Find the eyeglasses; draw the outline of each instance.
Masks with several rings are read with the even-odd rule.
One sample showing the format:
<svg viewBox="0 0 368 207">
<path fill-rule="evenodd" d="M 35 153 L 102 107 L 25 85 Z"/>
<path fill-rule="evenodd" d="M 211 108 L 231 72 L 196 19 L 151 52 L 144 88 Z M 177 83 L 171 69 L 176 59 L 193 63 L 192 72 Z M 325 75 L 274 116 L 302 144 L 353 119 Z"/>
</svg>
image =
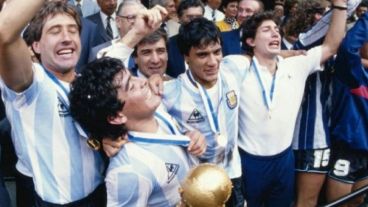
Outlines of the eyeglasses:
<svg viewBox="0 0 368 207">
<path fill-rule="evenodd" d="M 134 22 L 136 18 L 136 15 L 130 15 L 126 16 L 120 15 L 116 15 L 119 17 L 124 18 L 129 22 Z"/>
</svg>

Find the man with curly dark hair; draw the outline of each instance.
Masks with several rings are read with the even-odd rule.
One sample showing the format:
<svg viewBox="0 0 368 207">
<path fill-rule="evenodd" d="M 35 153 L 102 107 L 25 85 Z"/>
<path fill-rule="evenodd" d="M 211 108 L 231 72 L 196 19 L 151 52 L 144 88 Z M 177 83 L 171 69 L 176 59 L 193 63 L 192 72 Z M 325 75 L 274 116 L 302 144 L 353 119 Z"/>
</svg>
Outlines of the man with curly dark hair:
<svg viewBox="0 0 368 207">
<path fill-rule="evenodd" d="M 71 114 L 91 136 L 101 141 L 105 136 L 114 140 L 126 133 L 129 141 L 110 161 L 105 180 L 107 189 L 108 201 L 108 206 L 175 206 L 180 200 L 179 187 L 190 167 L 195 164 L 187 152 L 196 155 L 200 155 L 205 151 L 206 145 L 203 135 L 196 131 L 186 133 L 190 137 L 182 136 L 173 119 L 160 107 L 161 98 L 150 89 L 146 79 L 134 77 L 126 70 L 121 60 L 105 57 L 89 64 L 79 77 L 72 84 L 72 89 L 70 93 Z"/>
</svg>

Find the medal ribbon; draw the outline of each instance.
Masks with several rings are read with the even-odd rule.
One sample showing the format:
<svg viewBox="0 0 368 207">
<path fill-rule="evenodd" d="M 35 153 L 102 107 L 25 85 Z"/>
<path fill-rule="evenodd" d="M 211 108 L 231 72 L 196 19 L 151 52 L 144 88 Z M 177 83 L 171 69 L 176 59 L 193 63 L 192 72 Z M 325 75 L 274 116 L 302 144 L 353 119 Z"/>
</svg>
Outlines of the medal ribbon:
<svg viewBox="0 0 368 207">
<path fill-rule="evenodd" d="M 263 97 L 264 103 L 268 110 L 270 110 L 272 103 L 273 95 L 275 88 L 275 86 L 276 72 L 273 76 L 271 87 L 268 97 L 267 92 L 265 88 L 262 80 L 258 69 L 256 65 L 257 65 L 256 62 L 257 60 L 253 57 L 251 66 L 252 65 L 254 70 L 256 74 L 257 79 L 262 91 L 262 95 Z"/>
<path fill-rule="evenodd" d="M 58 80 L 56 76 L 49 71 L 44 67 L 42 66 L 47 75 L 52 81 L 56 87 L 57 91 L 61 98 L 60 101 L 62 101 L 65 106 L 69 112 L 69 110 L 70 103 L 68 97 L 69 90 L 66 89 L 62 83 Z M 75 121 L 73 119 L 73 122 L 77 130 L 80 134 L 82 136 L 86 138 L 88 138 L 88 136 L 84 129 Z"/>
<path fill-rule="evenodd" d="M 155 115 L 155 117 L 161 120 L 169 129 L 171 133 L 171 134 L 176 135 L 181 135 L 180 131 L 179 131 L 174 123 L 174 120 L 166 113 L 159 112 L 159 110 L 156 110 Z"/>
<path fill-rule="evenodd" d="M 173 145 L 188 146 L 190 141 L 190 138 L 181 134 L 179 130 L 177 128 L 175 124 L 173 119 L 166 113 L 165 113 L 159 109 L 155 113 L 155 118 L 156 118 L 167 126 L 170 131 L 171 134 L 164 134 L 150 133 L 146 133 L 130 131 L 128 133 L 128 139 L 133 142 L 153 143 L 160 144 L 169 145 Z"/>
<path fill-rule="evenodd" d="M 164 134 L 148 133 L 137 132 L 129 131 L 128 134 L 128 140 L 134 142 L 139 142 L 155 144 L 172 145 L 188 146 L 190 141 L 189 137 L 182 135 L 168 135 Z"/>
<path fill-rule="evenodd" d="M 187 71 L 187 75 L 189 79 L 192 83 L 195 86 L 199 89 L 200 95 L 206 111 L 206 113 L 208 117 L 211 130 L 216 134 L 220 133 L 218 116 L 219 112 L 220 104 L 222 100 L 222 83 L 220 75 L 218 77 L 218 85 L 219 97 L 217 110 L 215 110 L 211 100 L 208 94 L 206 89 L 200 84 L 194 80 L 192 73 L 188 69 Z"/>
</svg>

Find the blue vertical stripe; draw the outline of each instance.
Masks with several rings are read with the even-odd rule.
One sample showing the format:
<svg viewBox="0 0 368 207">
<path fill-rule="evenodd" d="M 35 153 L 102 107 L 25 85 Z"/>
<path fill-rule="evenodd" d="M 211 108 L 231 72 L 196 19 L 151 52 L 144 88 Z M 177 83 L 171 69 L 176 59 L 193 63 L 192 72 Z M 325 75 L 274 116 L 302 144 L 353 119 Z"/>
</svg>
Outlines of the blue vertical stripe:
<svg viewBox="0 0 368 207">
<path fill-rule="evenodd" d="M 36 99 L 35 108 L 35 118 L 34 122 L 36 127 L 38 126 L 42 127 L 42 131 L 39 127 L 39 130 L 34 130 L 35 142 L 34 144 L 37 144 L 36 149 L 31 149 L 36 151 L 37 155 L 37 161 L 39 165 L 40 173 L 43 177 L 43 179 L 37 178 L 36 182 L 42 182 L 42 193 L 41 198 L 53 198 L 57 200 L 61 197 L 58 190 L 59 186 L 56 185 L 56 180 L 53 173 L 53 168 L 55 163 L 53 163 L 53 150 L 55 150 L 53 147 L 53 140 L 54 136 L 53 129 L 54 119 L 53 115 L 55 115 L 54 108 L 49 106 L 56 106 L 55 99 L 50 99 L 52 96 L 51 91 L 46 89 L 45 87 L 42 87 L 41 94 L 46 94 L 40 96 Z M 62 160 L 59 161 L 62 162 Z"/>
</svg>

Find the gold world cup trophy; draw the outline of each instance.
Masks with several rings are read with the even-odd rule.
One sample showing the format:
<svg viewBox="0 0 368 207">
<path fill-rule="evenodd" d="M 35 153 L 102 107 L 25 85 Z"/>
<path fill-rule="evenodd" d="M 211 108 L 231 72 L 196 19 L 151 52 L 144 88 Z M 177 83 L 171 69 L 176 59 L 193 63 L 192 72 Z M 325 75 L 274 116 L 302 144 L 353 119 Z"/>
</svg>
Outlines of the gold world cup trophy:
<svg viewBox="0 0 368 207">
<path fill-rule="evenodd" d="M 182 207 L 224 207 L 226 202 L 229 198 L 231 194 L 232 187 L 233 187 L 230 179 L 225 171 L 221 168 L 213 164 L 201 164 L 192 169 L 188 174 L 179 191 L 181 195 L 181 203 L 177 206 Z"/>
</svg>

